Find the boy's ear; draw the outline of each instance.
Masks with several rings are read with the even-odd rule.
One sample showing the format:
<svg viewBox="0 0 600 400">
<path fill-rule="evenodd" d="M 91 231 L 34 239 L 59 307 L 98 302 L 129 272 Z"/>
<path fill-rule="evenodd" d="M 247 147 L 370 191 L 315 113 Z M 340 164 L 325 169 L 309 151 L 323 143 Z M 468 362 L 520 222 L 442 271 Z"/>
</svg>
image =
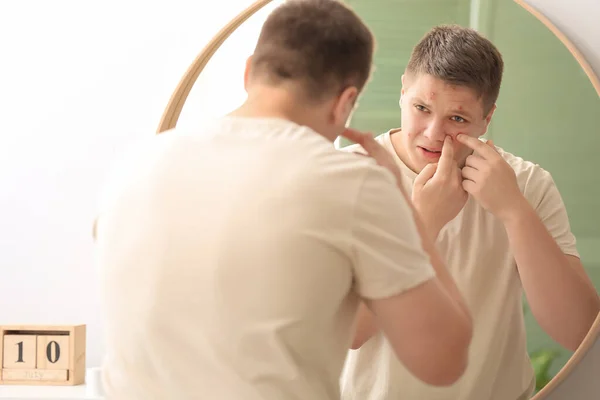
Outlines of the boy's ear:
<svg viewBox="0 0 600 400">
<path fill-rule="evenodd" d="M 252 57 L 252 55 L 248 57 L 246 61 L 244 73 L 244 88 L 247 92 L 248 89 L 249 79 L 251 71 Z"/>
<path fill-rule="evenodd" d="M 402 100 L 405 93 L 405 75 L 404 73 L 401 77 L 401 83 L 402 83 L 401 87 L 401 91 L 399 101 L 399 107 L 402 108 Z"/>
<path fill-rule="evenodd" d="M 406 78 L 404 73 L 401 77 L 401 96 L 404 95 L 406 83 L 405 84 L 405 80 Z"/>
<path fill-rule="evenodd" d="M 494 113 L 497 107 L 495 103 L 485 118 L 485 128 L 483 133 L 482 134 L 482 135 L 486 134 L 490 123 L 492 119 Z"/>
<path fill-rule="evenodd" d="M 494 113 L 497 107 L 497 106 L 495 103 L 493 106 L 486 117 L 485 118 L 486 124 L 486 128 L 488 124 L 489 125 L 492 119 Z"/>
</svg>

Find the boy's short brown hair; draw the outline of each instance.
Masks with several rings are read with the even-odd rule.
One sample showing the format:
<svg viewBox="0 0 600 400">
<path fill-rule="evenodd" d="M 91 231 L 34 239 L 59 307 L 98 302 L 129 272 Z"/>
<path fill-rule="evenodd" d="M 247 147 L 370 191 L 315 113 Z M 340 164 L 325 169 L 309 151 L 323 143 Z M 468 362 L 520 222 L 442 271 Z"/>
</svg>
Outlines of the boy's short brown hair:
<svg viewBox="0 0 600 400">
<path fill-rule="evenodd" d="M 340 1 L 334 0 L 288 0 L 273 11 L 269 16 L 263 26 L 252 59 L 252 76 L 261 78 L 270 84 L 277 85 L 291 80 L 301 82 L 306 88 L 307 97 L 314 100 L 340 92 L 347 87 L 356 86 L 360 92 L 370 76 L 374 46 L 374 41 L 372 33 L 357 15 Z"/>
<path fill-rule="evenodd" d="M 421 74 L 428 74 L 451 84 L 469 87 L 474 90 L 483 100 L 484 112 L 488 113 L 496 102 L 499 94 L 503 72 L 504 65 L 502 57 L 495 45 L 478 33 L 476 30 L 455 25 L 441 25 L 435 27 L 426 34 L 414 48 L 407 66 L 406 71 L 408 76 L 415 76 Z"/>
</svg>

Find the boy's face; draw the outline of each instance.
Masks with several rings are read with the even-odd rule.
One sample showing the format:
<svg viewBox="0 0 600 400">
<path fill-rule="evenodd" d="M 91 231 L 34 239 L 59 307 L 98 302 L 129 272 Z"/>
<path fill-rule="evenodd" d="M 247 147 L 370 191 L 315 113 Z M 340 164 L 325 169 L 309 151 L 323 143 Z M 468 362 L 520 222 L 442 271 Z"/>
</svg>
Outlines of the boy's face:
<svg viewBox="0 0 600 400">
<path fill-rule="evenodd" d="M 462 133 L 477 138 L 485 134 L 495 108 L 485 115 L 482 99 L 478 97 L 475 91 L 470 88 L 462 86 L 455 86 L 427 74 L 408 77 L 406 74 L 402 78 L 402 95 L 400 101 L 402 109 L 401 133 L 399 132 L 400 147 L 396 149 L 404 163 L 415 172 L 419 173 L 427 164 L 438 162 L 445 137 L 449 135 L 454 139 L 457 134 Z M 455 158 L 459 166 L 464 165 L 465 158 L 473 151 L 454 140 Z"/>
</svg>

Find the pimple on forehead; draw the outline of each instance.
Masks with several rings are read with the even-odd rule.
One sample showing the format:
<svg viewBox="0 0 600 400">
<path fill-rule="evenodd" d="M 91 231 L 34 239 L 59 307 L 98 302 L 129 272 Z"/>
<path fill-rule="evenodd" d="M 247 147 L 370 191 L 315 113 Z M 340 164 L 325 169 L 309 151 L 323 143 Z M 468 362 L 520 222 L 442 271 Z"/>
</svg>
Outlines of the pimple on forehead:
<svg viewBox="0 0 600 400">
<path fill-rule="evenodd" d="M 434 99 L 436 94 L 435 95 L 435 91 L 434 93 L 433 91 L 429 93 L 429 99 L 432 100 Z"/>
<path fill-rule="evenodd" d="M 461 105 L 459 105 L 458 108 L 459 111 L 463 111 L 463 106 Z"/>
</svg>

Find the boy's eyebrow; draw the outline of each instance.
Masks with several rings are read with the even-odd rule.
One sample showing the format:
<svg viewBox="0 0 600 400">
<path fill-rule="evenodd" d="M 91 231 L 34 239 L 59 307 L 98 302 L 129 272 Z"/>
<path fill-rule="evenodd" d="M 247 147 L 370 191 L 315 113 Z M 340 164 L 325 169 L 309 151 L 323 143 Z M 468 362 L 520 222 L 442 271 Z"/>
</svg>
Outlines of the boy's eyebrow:
<svg viewBox="0 0 600 400">
<path fill-rule="evenodd" d="M 414 96 L 414 102 L 416 102 L 426 107 L 430 108 L 431 106 L 420 97 L 418 96 Z"/>
<path fill-rule="evenodd" d="M 472 118 L 472 115 L 467 111 L 463 109 L 463 110 L 455 108 L 454 107 L 451 111 L 451 113 L 454 113 L 459 115 L 463 115 L 469 118 L 469 119 Z"/>
<path fill-rule="evenodd" d="M 452 108 L 450 112 L 454 114 L 461 115 L 462 115 L 468 118 L 468 119 L 472 119 L 472 117 L 471 113 L 470 113 L 464 109 Z M 431 105 L 426 102 L 422 100 L 422 98 L 418 96 L 414 96 L 414 102 L 418 103 L 428 108 L 431 108 Z"/>
</svg>

